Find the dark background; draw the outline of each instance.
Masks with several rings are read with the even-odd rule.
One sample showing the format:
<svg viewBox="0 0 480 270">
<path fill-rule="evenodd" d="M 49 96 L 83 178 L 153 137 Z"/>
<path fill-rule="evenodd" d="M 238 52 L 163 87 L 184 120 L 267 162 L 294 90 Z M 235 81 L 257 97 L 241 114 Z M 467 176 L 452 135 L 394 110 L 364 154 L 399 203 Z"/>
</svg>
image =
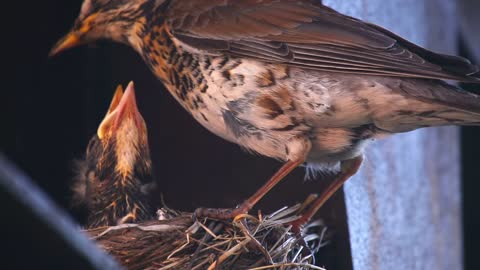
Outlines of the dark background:
<svg viewBox="0 0 480 270">
<path fill-rule="evenodd" d="M 81 212 L 70 207 L 72 164 L 74 159 L 81 158 L 90 137 L 95 134 L 97 127 L 106 111 L 116 85 L 135 80 L 139 107 L 147 123 L 152 157 L 156 174 L 166 202 L 170 207 L 185 210 L 192 210 L 198 206 L 221 207 L 234 206 L 248 196 L 282 165 L 273 160 L 244 153 L 238 146 L 229 143 L 211 134 L 197 123 L 178 105 L 146 67 L 138 55 L 125 46 L 108 42 L 100 42 L 96 45 L 79 47 L 54 58 L 48 58 L 48 52 L 59 37 L 68 31 L 78 13 L 81 1 L 31 1 L 27 3 L 17 1 L 12 9 L 6 10 L 18 15 L 6 23 L 11 34 L 4 33 L 4 44 L 12 47 L 4 50 L 7 72 L 5 89 L 1 90 L 2 114 L 2 131 L 1 150 L 40 185 L 58 204 L 70 211 L 75 219 L 81 222 L 84 218 Z M 480 200 L 476 192 L 480 186 L 478 164 L 480 128 L 462 128 L 464 220 L 465 252 L 467 269 L 480 269 L 475 248 L 480 239 L 478 231 L 480 220 L 478 207 Z M 319 259 L 329 269 L 351 269 L 351 263 L 343 200 L 343 194 L 339 193 L 326 204 L 319 215 L 331 228 L 334 243 L 326 248 Z M 22 233 L 28 235 L 21 240 L 7 236 L 8 246 L 16 247 L 5 253 L 19 269 L 38 264 L 33 260 L 24 259 L 34 255 L 37 260 L 69 260 L 52 256 L 48 240 L 43 240 L 46 250 L 29 250 L 28 239 L 34 242 L 38 234 L 35 230 L 28 231 L 28 221 L 15 219 L 15 205 L 4 202 L 5 209 L 9 222 L 17 225 L 8 228 L 27 228 Z M 300 201 L 312 191 L 321 191 L 322 182 L 303 182 L 304 170 L 298 169 L 276 188 L 260 203 L 259 208 L 266 212 Z M 468 55 L 468 51 L 463 49 L 462 54 Z M 13 68 L 14 74 L 8 75 Z"/>
</svg>

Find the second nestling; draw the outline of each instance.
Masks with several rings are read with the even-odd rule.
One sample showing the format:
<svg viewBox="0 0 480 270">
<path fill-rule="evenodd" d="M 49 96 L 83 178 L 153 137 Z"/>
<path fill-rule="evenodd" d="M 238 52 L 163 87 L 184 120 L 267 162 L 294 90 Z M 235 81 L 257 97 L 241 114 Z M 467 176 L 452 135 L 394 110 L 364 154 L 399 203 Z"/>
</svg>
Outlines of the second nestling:
<svg viewBox="0 0 480 270">
<path fill-rule="evenodd" d="M 112 100 L 109 110 L 98 128 L 97 134 L 93 136 L 88 145 L 85 158 L 78 163 L 78 173 L 73 187 L 74 191 L 74 201 L 87 207 L 88 215 L 86 227 L 91 228 L 102 226 L 110 226 L 146 220 L 154 218 L 154 209 L 149 202 L 149 194 L 155 187 L 148 144 L 147 131 L 145 122 L 137 108 L 133 84 L 131 81 L 124 94 L 121 86 L 118 87 Z"/>
</svg>

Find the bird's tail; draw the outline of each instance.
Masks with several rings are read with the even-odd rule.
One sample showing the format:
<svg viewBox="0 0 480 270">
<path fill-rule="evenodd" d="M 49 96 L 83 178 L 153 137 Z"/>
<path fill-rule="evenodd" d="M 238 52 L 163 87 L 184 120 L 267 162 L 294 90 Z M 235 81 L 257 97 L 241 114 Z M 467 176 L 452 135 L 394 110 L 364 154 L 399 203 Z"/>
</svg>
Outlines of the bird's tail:
<svg viewBox="0 0 480 270">
<path fill-rule="evenodd" d="M 455 125 L 461 126 L 474 125 L 480 126 L 480 95 L 475 94 L 464 90 L 458 87 L 442 81 L 430 80 L 402 80 L 401 84 L 391 88 L 399 89 L 409 102 L 397 111 L 390 119 L 386 119 L 377 125 L 386 130 L 392 132 L 404 132 L 423 127 Z"/>
</svg>

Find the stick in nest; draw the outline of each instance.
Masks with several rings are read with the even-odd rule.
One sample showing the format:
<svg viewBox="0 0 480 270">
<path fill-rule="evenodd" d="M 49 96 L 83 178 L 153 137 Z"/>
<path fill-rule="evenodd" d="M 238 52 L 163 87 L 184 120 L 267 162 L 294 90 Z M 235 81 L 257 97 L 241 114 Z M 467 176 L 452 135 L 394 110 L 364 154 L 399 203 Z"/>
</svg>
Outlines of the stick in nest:
<svg viewBox="0 0 480 270">
<path fill-rule="evenodd" d="M 205 220 L 193 222 L 191 214 L 183 213 L 173 218 L 161 220 L 154 220 L 137 224 L 125 224 L 109 227 L 102 227 L 86 231 L 99 245 L 128 269 L 155 269 L 159 270 L 176 269 L 210 270 L 225 269 L 250 269 L 254 270 L 273 269 L 324 269 L 313 265 L 313 256 L 301 251 L 305 248 L 291 232 L 286 224 L 296 218 L 301 205 L 283 208 L 270 215 L 264 217 L 260 215 L 256 217 L 249 215 L 240 216 L 230 223 L 222 223 Z M 325 237 L 326 227 L 320 222 L 314 222 L 306 227 L 304 239 L 311 249 L 315 251 L 326 244 Z"/>
</svg>

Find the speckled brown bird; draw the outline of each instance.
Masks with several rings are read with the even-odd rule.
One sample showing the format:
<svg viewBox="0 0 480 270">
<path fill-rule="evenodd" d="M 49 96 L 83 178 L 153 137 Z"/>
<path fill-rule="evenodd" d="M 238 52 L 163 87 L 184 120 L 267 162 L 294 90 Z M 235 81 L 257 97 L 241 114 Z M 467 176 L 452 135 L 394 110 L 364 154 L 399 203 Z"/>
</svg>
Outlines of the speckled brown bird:
<svg viewBox="0 0 480 270">
<path fill-rule="evenodd" d="M 149 193 L 153 191 L 156 184 L 153 177 L 147 137 L 147 132 L 145 123 L 137 108 L 133 83 L 130 83 L 124 94 L 121 86 L 118 87 L 112 100 L 109 110 L 99 127 L 97 133 L 89 142 L 84 160 L 78 161 L 78 173 L 73 186 L 75 203 L 87 205 L 88 213 L 86 228 L 92 228 L 103 226 L 112 226 L 125 223 L 137 222 L 154 218 L 155 212 L 149 201 Z"/>
<path fill-rule="evenodd" d="M 303 164 L 316 171 L 340 163 L 340 168 L 335 180 L 294 225 L 298 227 L 307 221 L 338 188 L 359 169 L 365 144 L 372 139 L 429 126 L 454 125 L 476 125 L 480 123 L 480 97 L 445 83 L 443 79 L 476 83 L 480 82 L 479 68 L 463 58 L 435 53 L 422 48 L 381 27 L 339 13 L 315 0 L 85 0 L 72 31 L 54 47 L 51 54 L 99 39 L 108 39 L 129 45 L 140 54 L 153 72 L 164 84 L 168 90 L 193 117 L 211 132 L 248 150 L 285 162 L 278 172 L 256 193 L 233 210 L 197 211 L 200 215 L 228 218 L 248 211 L 275 185 L 296 167 Z"/>
</svg>

